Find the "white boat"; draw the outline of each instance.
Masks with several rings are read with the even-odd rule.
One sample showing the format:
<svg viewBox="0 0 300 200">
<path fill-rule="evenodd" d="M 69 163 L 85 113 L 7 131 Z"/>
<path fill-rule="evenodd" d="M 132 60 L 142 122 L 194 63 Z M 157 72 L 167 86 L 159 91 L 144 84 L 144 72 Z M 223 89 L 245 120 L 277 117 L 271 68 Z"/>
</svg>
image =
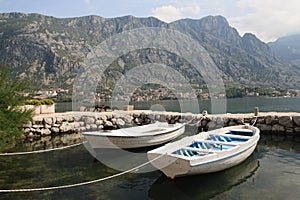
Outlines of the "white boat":
<svg viewBox="0 0 300 200">
<path fill-rule="evenodd" d="M 146 147 L 158 145 L 168 142 L 179 136 L 183 134 L 185 130 L 185 124 L 180 123 L 174 124 L 169 124 L 165 122 L 157 122 L 152 124 L 141 126 L 137 126 L 133 127 L 114 130 L 104 131 L 99 131 L 83 132 L 83 135 L 93 149 L 110 148 L 115 148 L 113 149 L 120 148 L 125 149 Z"/>
<path fill-rule="evenodd" d="M 203 132 L 193 136 L 185 137 L 177 141 L 165 145 L 147 152 L 147 155 L 149 160 L 153 166 L 159 169 L 168 177 L 172 178 L 191 175 L 215 172 L 220 171 L 235 166 L 242 162 L 252 154 L 260 138 L 260 132 L 258 128 L 247 125 L 240 125 L 238 126 L 227 127 L 205 132 Z"/>
</svg>

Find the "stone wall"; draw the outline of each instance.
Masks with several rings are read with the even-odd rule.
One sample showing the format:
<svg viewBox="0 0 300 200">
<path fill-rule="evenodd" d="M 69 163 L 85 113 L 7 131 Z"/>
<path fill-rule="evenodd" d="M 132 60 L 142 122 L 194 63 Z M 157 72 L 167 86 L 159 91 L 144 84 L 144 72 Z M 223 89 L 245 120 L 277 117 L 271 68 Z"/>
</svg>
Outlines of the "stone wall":
<svg viewBox="0 0 300 200">
<path fill-rule="evenodd" d="M 27 138 L 34 137 L 39 137 L 53 135 L 77 133 L 84 131 L 95 131 L 105 129 L 115 129 L 133 126 L 136 125 L 143 125 L 155 122 L 156 121 L 166 121 L 169 123 L 175 123 L 179 122 L 188 123 L 188 127 L 193 127 L 196 133 L 201 131 L 205 131 L 218 128 L 225 126 L 232 126 L 246 123 L 253 124 L 259 128 L 262 133 L 277 133 L 291 135 L 300 135 L 300 114 L 282 114 L 284 113 L 260 114 L 257 118 L 252 114 L 240 114 L 210 115 L 195 114 L 165 113 L 167 112 L 162 113 L 145 111 L 119 111 L 117 112 L 96 113 L 92 112 L 69 112 L 69 113 L 41 115 L 35 116 L 31 122 L 23 125 L 24 133 Z"/>
</svg>

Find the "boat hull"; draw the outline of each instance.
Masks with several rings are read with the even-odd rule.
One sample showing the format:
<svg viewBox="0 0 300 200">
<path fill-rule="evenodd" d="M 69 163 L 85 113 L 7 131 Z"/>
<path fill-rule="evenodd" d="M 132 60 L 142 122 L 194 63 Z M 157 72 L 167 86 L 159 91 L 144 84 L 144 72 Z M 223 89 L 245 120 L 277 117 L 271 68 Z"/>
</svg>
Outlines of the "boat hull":
<svg viewBox="0 0 300 200">
<path fill-rule="evenodd" d="M 124 149 L 139 148 L 154 146 L 166 143 L 170 141 L 183 134 L 185 130 L 185 126 L 180 126 L 179 128 L 172 131 L 161 134 L 158 134 L 153 136 L 151 135 L 134 137 L 125 135 L 123 136 L 110 136 L 104 135 L 106 136 L 91 134 L 85 134 L 84 136 L 89 143 L 90 145 L 93 149 L 112 148 L 120 148 Z"/>
<path fill-rule="evenodd" d="M 174 159 L 174 157 L 166 156 L 168 155 L 160 157 L 162 155 L 154 154 L 149 154 L 148 152 L 148 159 L 151 160 L 156 160 L 150 164 L 154 166 L 159 169 L 168 177 L 173 179 L 173 178 L 192 175 L 210 173 L 221 171 L 232 167 L 241 163 L 245 160 L 252 154 L 256 147 L 256 145 L 253 145 L 253 146 L 246 150 L 240 154 L 235 156 L 231 156 L 217 161 L 191 166 L 190 162 L 184 159 L 179 159 L 181 158 Z"/>
<path fill-rule="evenodd" d="M 221 171 L 230 168 L 239 164 L 246 160 L 253 152 L 257 145 L 259 138 L 259 134 L 255 139 L 251 141 L 247 144 L 239 146 L 238 145 L 233 149 L 228 151 L 220 152 L 219 154 L 215 152 L 211 154 L 209 158 L 205 158 L 191 159 L 176 157 L 169 153 L 161 153 L 165 150 L 160 150 L 158 151 L 154 150 L 148 152 L 148 158 L 153 166 L 159 169 L 168 177 L 173 179 L 173 178 L 192 175 L 210 173 Z M 163 149 L 165 146 L 165 149 L 171 148 L 176 145 L 168 144 L 158 149 Z M 179 140 L 177 146 L 181 146 Z M 185 138 L 183 139 L 190 140 L 189 138 Z M 184 141 L 181 143 L 186 144 L 186 142 Z"/>
</svg>

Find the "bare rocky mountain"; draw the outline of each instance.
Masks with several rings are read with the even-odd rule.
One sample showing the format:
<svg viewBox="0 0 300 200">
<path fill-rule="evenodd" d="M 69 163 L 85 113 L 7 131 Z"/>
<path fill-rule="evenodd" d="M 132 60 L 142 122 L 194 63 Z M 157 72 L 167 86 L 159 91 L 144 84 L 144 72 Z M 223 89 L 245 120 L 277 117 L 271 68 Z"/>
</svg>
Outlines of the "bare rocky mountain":
<svg viewBox="0 0 300 200">
<path fill-rule="evenodd" d="M 235 29 L 229 25 L 226 19 L 221 16 L 209 16 L 198 20 L 184 19 L 169 24 L 152 17 L 146 18 L 138 18 L 131 16 L 127 16 L 115 18 L 104 18 L 97 16 L 91 16 L 61 19 L 38 14 L 4 13 L 0 15 L 0 62 L 10 65 L 14 74 L 31 80 L 36 87 L 54 87 L 71 88 L 81 64 L 85 57 L 93 48 L 106 39 L 123 31 L 146 27 L 163 27 L 177 30 L 192 37 L 200 43 L 208 52 L 217 66 L 223 73 L 222 77 L 226 83 L 257 87 L 269 87 L 294 88 L 299 86 L 300 69 L 273 54 L 269 46 L 258 39 L 255 35 L 248 33 L 241 37 Z M 190 64 L 186 61 L 162 50 L 144 49 L 120 57 L 111 67 L 112 72 L 108 73 L 110 80 L 116 80 L 128 69 L 140 64 L 155 62 L 167 63 L 193 82 L 203 83 L 201 75 L 191 69 Z"/>
<path fill-rule="evenodd" d="M 274 53 L 278 56 L 290 62 L 300 69 L 300 34 L 296 35 L 292 35 L 284 37 L 282 37 L 273 42 L 268 43 Z"/>
</svg>

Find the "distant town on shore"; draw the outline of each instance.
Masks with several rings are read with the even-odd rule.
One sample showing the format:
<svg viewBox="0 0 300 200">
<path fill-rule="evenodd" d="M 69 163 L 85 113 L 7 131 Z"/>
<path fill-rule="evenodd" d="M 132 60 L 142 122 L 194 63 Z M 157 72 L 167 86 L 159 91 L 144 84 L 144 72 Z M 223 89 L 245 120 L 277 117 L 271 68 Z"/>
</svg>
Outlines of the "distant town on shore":
<svg viewBox="0 0 300 200">
<path fill-rule="evenodd" d="M 211 98 L 210 94 L 207 88 L 203 88 L 198 87 L 192 91 L 176 91 L 176 95 L 171 89 L 166 88 L 162 86 L 158 86 L 154 87 L 140 87 L 135 90 L 132 94 L 114 94 L 112 89 L 107 88 L 101 91 L 96 92 L 93 94 L 82 94 L 86 96 L 94 95 L 95 101 L 98 102 L 109 101 L 113 100 L 120 101 L 132 101 L 136 102 L 151 101 L 170 100 L 183 99 L 201 99 L 206 100 Z M 212 97 L 216 99 L 227 98 L 257 97 L 300 97 L 300 90 L 288 89 L 264 88 L 229 88 L 225 90 L 226 94 L 222 93 Z M 34 98 L 37 99 L 51 98 L 57 102 L 68 102 L 72 101 L 72 92 L 69 90 L 58 88 L 54 89 L 50 89 L 40 90 L 34 94 Z"/>
</svg>

